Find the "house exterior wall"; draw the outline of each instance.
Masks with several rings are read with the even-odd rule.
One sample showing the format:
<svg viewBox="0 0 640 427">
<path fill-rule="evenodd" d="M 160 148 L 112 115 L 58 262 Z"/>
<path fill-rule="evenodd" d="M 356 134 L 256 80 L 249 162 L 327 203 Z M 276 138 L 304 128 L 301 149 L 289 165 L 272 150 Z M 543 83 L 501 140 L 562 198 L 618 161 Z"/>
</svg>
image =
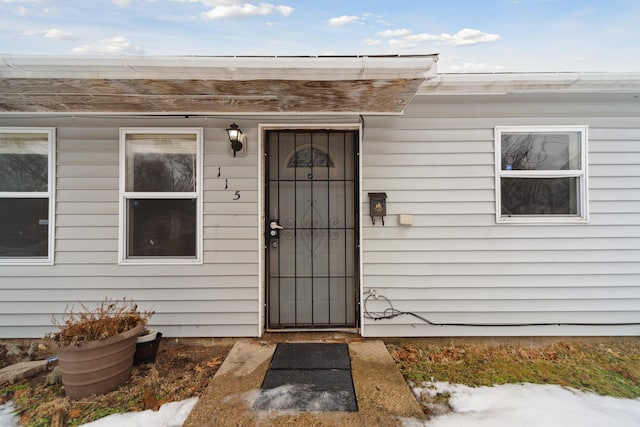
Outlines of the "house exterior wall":
<svg viewBox="0 0 640 427">
<path fill-rule="evenodd" d="M 640 322 L 640 119 L 638 102 L 630 96 L 545 96 L 417 96 L 401 117 L 367 117 L 362 156 L 363 201 L 369 191 L 386 191 L 388 216 L 384 227 L 364 216 L 363 243 L 363 291 L 375 290 L 378 295 L 388 298 L 396 309 L 415 313 L 435 323 L 511 324 L 518 323 L 611 323 Z M 494 126 L 589 125 L 589 224 L 496 224 L 495 211 Z M 525 327 L 431 326 L 409 314 L 386 320 L 365 320 L 365 336 L 638 335 L 640 326 L 529 326 Z M 368 310 L 380 313 L 388 305 L 381 299 L 369 298 Z M 398 226 L 398 214 L 413 214 L 413 226 Z"/>
<path fill-rule="evenodd" d="M 0 126 L 54 126 L 57 130 L 57 217 L 55 237 L 55 264 L 51 266 L 18 266 L 0 265 L 0 338 L 40 337 L 54 329 L 51 322 L 52 314 L 60 319 L 65 307 L 84 303 L 89 309 L 106 297 L 116 299 L 133 298 L 142 309 L 156 310 L 150 322 L 168 336 L 255 336 L 259 335 L 258 308 L 259 292 L 258 211 L 257 124 L 243 126 L 249 137 L 248 156 L 235 158 L 229 154 L 225 129 L 231 121 L 180 118 L 134 119 L 121 117 L 51 118 L 28 119 L 1 117 Z M 119 127 L 204 127 L 204 253 L 202 265 L 118 265 Z M 241 197 L 234 201 L 236 190 Z"/>
<path fill-rule="evenodd" d="M 640 115 L 637 101 L 619 96 L 547 96 L 416 96 L 401 116 L 364 116 L 361 158 L 362 243 L 361 252 L 364 296 L 369 289 L 389 299 L 396 309 L 415 313 L 437 323 L 615 323 L 640 322 Z M 55 265 L 18 266 L 0 265 L 0 338 L 39 337 L 52 330 L 51 315 L 61 316 L 67 305 L 83 303 L 90 307 L 105 298 L 134 298 L 141 308 L 156 310 L 151 322 L 167 336 L 256 336 L 262 334 L 262 229 L 259 124 L 355 122 L 355 118 L 280 116 L 217 118 L 141 118 L 110 116 L 22 118 L 18 116 L 0 116 L 0 126 L 55 126 L 57 138 Z M 202 265 L 118 265 L 119 127 L 202 127 L 204 131 L 204 257 Z M 522 125 L 587 125 L 589 129 L 589 218 L 589 224 L 495 224 L 494 127 Z M 364 336 L 639 335 L 639 326 L 538 326 L 516 327 L 430 326 L 415 317 L 406 314 L 387 320 L 364 319 L 360 329 Z M 234 158 L 229 151 L 225 128 L 235 119 L 249 136 L 248 156 Z M 386 225 L 370 223 L 367 192 L 388 193 Z M 398 214 L 413 214 L 413 226 L 398 226 Z M 382 300 L 370 300 L 367 308 L 374 313 L 387 308 Z"/>
</svg>

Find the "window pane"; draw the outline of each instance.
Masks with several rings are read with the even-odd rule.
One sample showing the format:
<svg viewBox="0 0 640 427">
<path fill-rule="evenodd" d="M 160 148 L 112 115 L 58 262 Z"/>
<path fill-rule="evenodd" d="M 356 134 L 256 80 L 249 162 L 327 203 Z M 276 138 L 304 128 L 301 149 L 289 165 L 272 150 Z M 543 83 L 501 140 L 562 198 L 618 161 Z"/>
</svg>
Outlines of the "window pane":
<svg viewBox="0 0 640 427">
<path fill-rule="evenodd" d="M 129 199 L 127 204 L 128 220 L 128 256 L 132 257 L 141 256 L 158 256 L 191 257 L 196 258 L 196 199 Z"/>
<path fill-rule="evenodd" d="M 18 258 L 37 257 L 47 258 L 48 254 L 48 222 L 49 202 L 48 198 L 10 198 L 0 199 L 0 257 Z"/>
<path fill-rule="evenodd" d="M 502 170 L 575 170 L 581 168 L 580 161 L 581 157 L 580 150 L 580 132 L 567 132 L 565 133 L 503 133 L 501 139 Z"/>
<path fill-rule="evenodd" d="M 48 136 L 44 134 L 20 134 L 0 133 L 0 191 L 17 192 L 48 192 Z"/>
<path fill-rule="evenodd" d="M 127 135 L 126 190 L 140 192 L 193 192 L 196 188 L 196 135 L 139 135 Z"/>
<path fill-rule="evenodd" d="M 296 152 L 291 155 L 287 162 L 287 168 L 298 168 L 327 167 L 335 167 L 333 160 L 329 155 L 325 148 L 315 146 L 313 147 L 309 145 L 297 149 Z"/>
<path fill-rule="evenodd" d="M 560 178 L 503 178 L 501 180 L 501 215 L 506 216 L 529 215 L 542 215 L 546 214 L 557 215 L 578 215 L 578 186 L 579 178 L 574 177 Z"/>
</svg>

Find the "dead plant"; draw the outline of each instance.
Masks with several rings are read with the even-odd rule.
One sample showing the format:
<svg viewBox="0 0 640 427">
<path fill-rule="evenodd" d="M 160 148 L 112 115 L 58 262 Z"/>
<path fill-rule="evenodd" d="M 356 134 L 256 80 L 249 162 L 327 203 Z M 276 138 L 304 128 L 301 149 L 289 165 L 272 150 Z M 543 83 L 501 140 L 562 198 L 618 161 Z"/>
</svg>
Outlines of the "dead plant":
<svg viewBox="0 0 640 427">
<path fill-rule="evenodd" d="M 107 299 L 101 302 L 92 310 L 81 304 L 82 310 L 76 313 L 72 307 L 67 306 L 61 322 L 52 316 L 52 322 L 60 331 L 50 334 L 46 337 L 60 346 L 79 345 L 84 342 L 99 340 L 114 336 L 133 328 L 141 322 L 145 324 L 154 313 L 153 311 L 139 312 L 137 304 L 125 298 L 121 300 Z"/>
</svg>

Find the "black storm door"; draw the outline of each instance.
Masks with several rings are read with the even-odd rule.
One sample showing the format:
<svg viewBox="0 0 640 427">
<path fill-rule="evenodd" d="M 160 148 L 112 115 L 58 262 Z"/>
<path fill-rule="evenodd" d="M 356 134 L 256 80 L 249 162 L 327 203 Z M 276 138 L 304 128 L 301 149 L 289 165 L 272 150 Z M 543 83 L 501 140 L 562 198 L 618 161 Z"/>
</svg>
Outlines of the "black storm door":
<svg viewBox="0 0 640 427">
<path fill-rule="evenodd" d="M 358 209 L 358 132 L 353 130 L 274 130 L 266 132 L 266 204 L 267 328 L 326 328 L 355 327 L 357 323 Z"/>
</svg>

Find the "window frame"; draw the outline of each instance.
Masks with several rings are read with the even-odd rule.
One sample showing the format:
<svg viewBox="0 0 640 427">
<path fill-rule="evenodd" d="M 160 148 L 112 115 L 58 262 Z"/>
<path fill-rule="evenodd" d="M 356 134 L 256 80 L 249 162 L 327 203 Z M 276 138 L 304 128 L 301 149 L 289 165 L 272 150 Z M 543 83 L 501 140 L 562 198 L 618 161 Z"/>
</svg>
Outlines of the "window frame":
<svg viewBox="0 0 640 427">
<path fill-rule="evenodd" d="M 553 223 L 568 224 L 581 224 L 589 222 L 588 167 L 588 125 L 569 125 L 567 126 L 496 126 L 494 130 L 495 165 L 495 189 L 496 223 L 501 224 L 534 224 L 538 223 L 545 224 Z M 502 136 L 506 133 L 578 133 L 580 140 L 580 169 L 558 170 L 502 170 Z M 578 188 L 577 215 L 544 214 L 536 215 L 503 216 L 501 212 L 501 178 L 578 178 Z"/>
<path fill-rule="evenodd" d="M 186 127 L 188 128 L 174 127 L 165 128 L 161 127 L 143 128 L 135 127 L 124 127 L 120 129 L 119 188 L 119 225 L 118 264 L 125 265 L 191 265 L 203 263 L 203 185 L 204 181 L 203 174 L 203 128 Z M 127 200 L 134 199 L 196 199 L 196 249 L 194 258 L 188 257 L 153 256 L 143 257 L 139 256 L 133 257 L 128 257 L 128 225 Z M 137 134 L 179 135 L 192 134 L 196 138 L 195 191 L 189 192 L 139 192 L 126 190 L 127 178 L 127 136 Z"/>
<path fill-rule="evenodd" d="M 48 243 L 47 257 L 35 257 L 10 258 L 0 257 L 0 265 L 54 265 L 55 243 L 55 207 L 56 203 L 55 199 L 56 167 L 56 128 L 52 127 L 1 127 L 0 134 L 16 133 L 29 134 L 42 134 L 47 136 L 47 153 L 48 157 L 47 162 L 48 167 L 47 182 L 47 192 L 20 192 L 0 191 L 0 198 L 4 199 L 15 198 L 33 199 L 38 198 L 48 199 Z"/>
</svg>

